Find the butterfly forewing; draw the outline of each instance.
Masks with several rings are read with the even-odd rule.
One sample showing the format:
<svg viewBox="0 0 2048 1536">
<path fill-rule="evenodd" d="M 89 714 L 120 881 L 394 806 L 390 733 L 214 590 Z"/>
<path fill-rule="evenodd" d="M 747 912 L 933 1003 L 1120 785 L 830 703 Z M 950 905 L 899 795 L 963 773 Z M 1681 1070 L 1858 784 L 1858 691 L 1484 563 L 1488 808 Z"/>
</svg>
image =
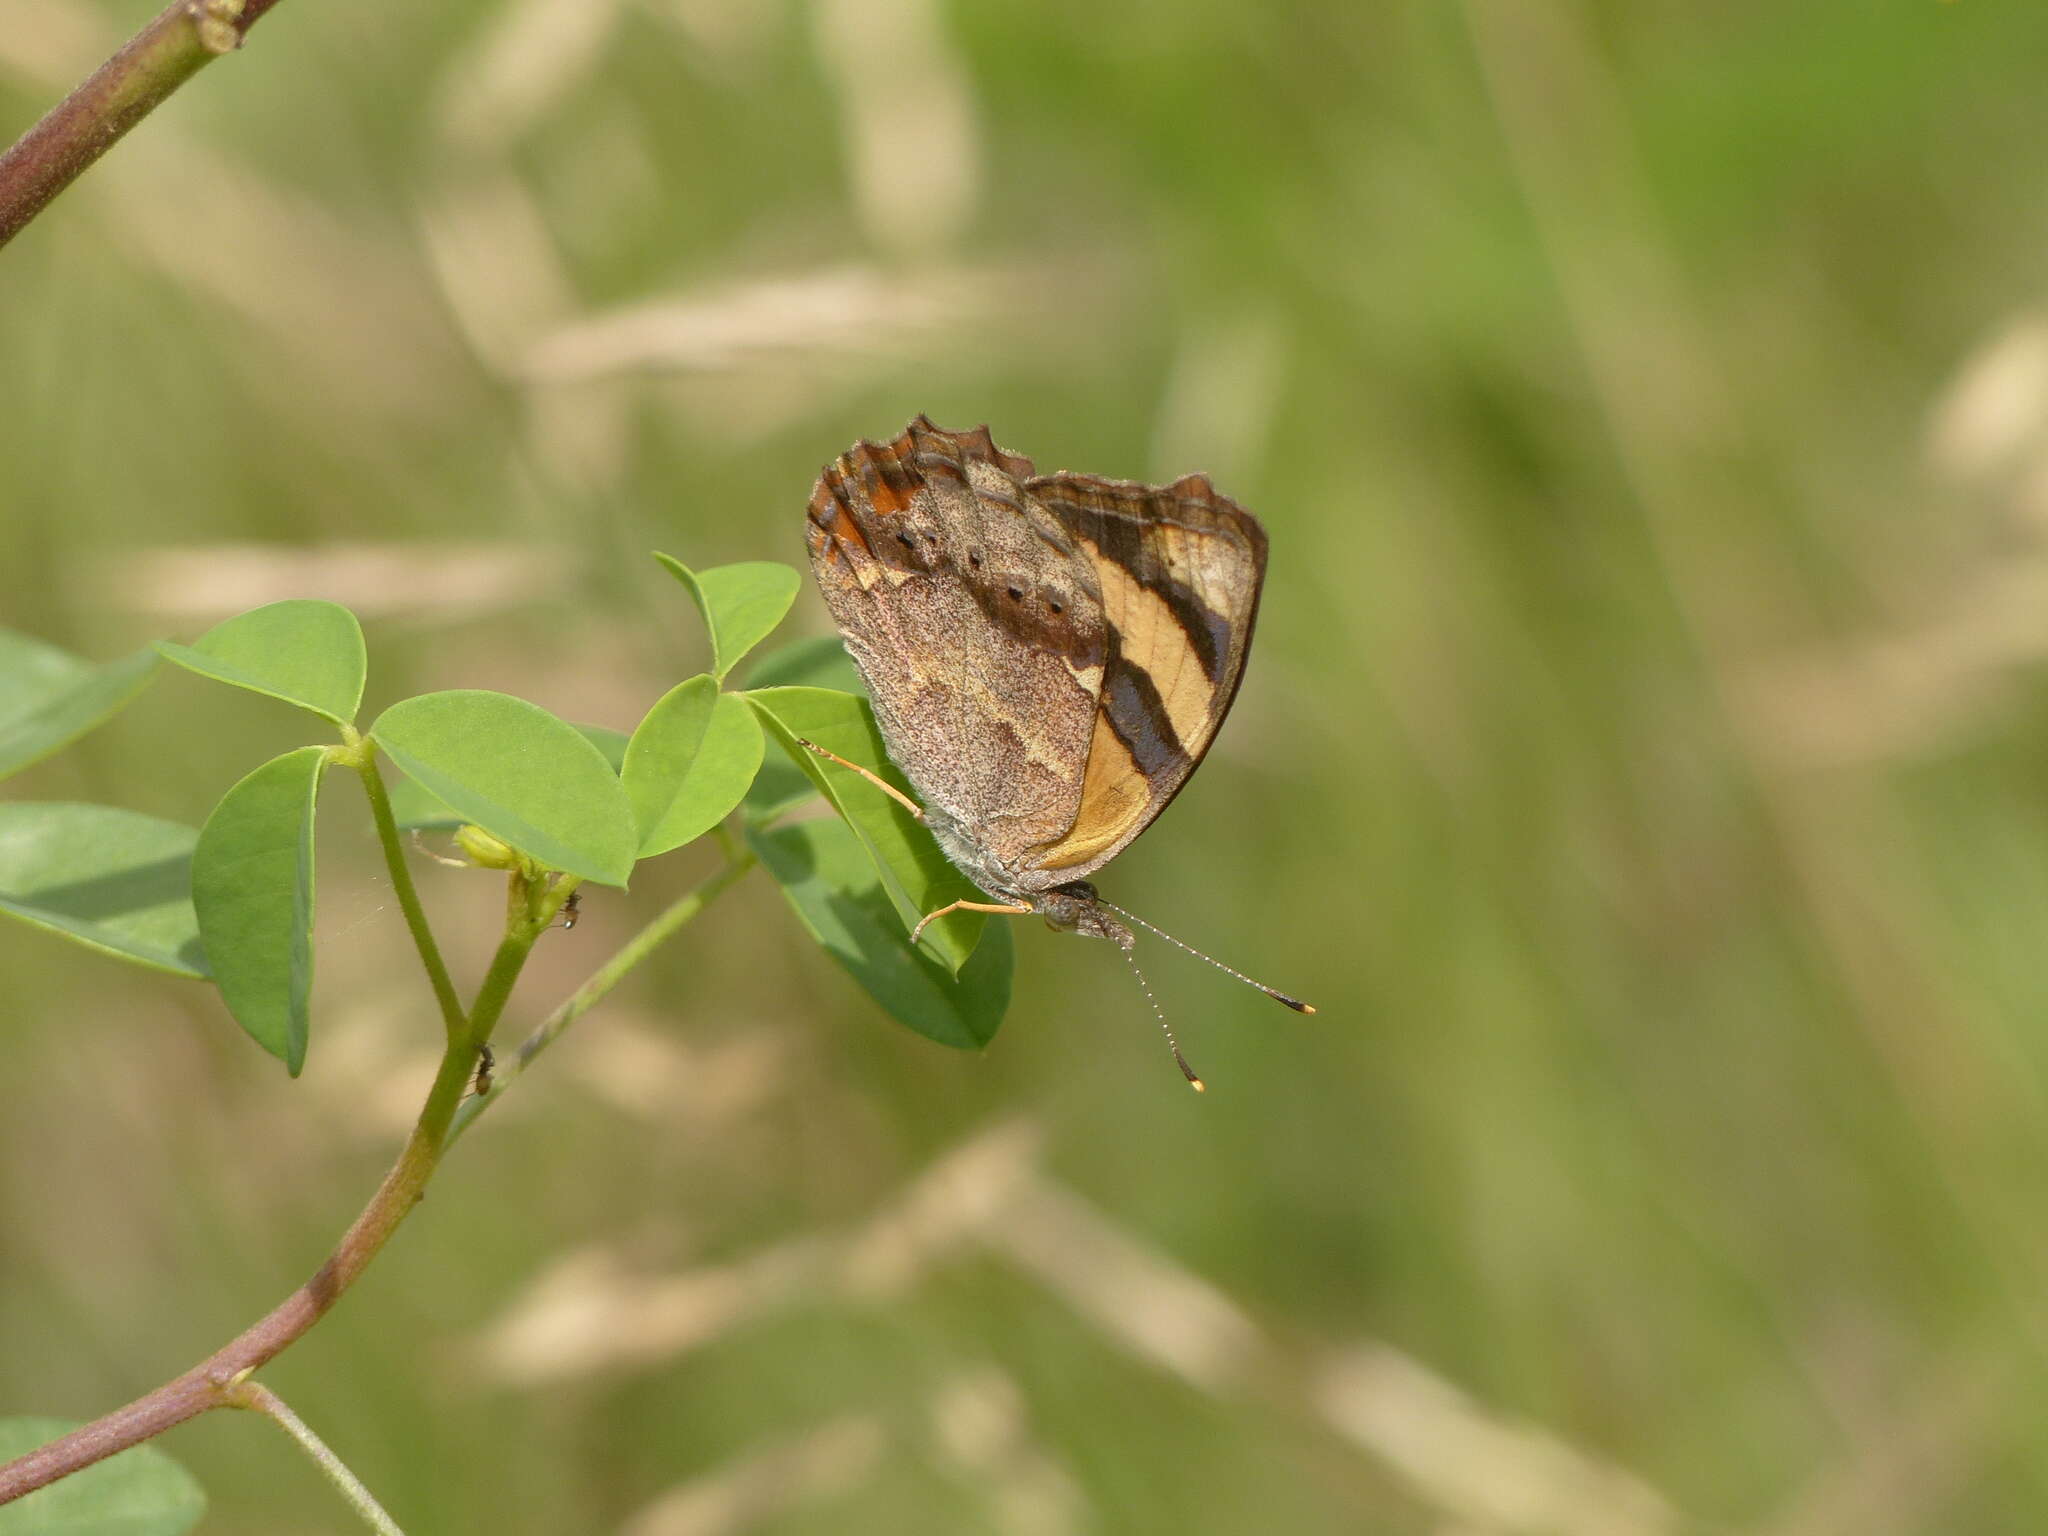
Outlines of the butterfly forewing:
<svg viewBox="0 0 2048 1536">
<path fill-rule="evenodd" d="M 813 570 L 867 687 L 891 754 L 927 806 L 970 835 L 988 862 L 1006 869 L 1067 831 L 1075 821 L 1103 678 L 1106 635 L 1095 569 L 1057 518 L 1022 490 L 1030 462 L 998 451 L 986 433 L 945 434 L 922 418 L 889 445 L 858 444 L 826 470 L 811 500 L 809 534 Z M 987 887 L 989 870 L 968 870 Z"/>
</svg>

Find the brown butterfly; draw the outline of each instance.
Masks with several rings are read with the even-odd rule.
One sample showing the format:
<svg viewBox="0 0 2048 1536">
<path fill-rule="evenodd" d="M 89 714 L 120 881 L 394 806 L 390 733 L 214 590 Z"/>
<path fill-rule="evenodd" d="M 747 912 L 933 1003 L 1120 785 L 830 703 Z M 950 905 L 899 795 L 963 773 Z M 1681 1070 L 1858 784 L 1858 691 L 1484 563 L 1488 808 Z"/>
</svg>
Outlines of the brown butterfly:
<svg viewBox="0 0 2048 1536">
<path fill-rule="evenodd" d="M 921 415 L 892 443 L 859 442 L 824 471 L 809 502 L 807 537 L 813 572 L 869 693 L 887 749 L 924 803 L 903 802 L 927 823 L 947 857 L 994 901 L 958 902 L 926 916 L 912 937 L 947 910 L 1040 914 L 1055 928 L 1113 940 L 1128 958 L 1135 938 L 1120 916 L 1199 954 L 1100 896 L 1088 878 L 1137 837 L 1176 796 L 1206 752 L 1237 691 L 1251 639 L 1266 564 L 1267 538 L 1257 519 L 1193 474 L 1162 487 L 1064 472 L 1038 476 L 1029 460 L 996 447 L 987 427 L 949 434 Z M 1275 999 L 1306 1014 L 1314 1009 L 1201 955 Z M 1190 1083 L 1203 1087 L 1175 1046 L 1174 1053 Z"/>
</svg>

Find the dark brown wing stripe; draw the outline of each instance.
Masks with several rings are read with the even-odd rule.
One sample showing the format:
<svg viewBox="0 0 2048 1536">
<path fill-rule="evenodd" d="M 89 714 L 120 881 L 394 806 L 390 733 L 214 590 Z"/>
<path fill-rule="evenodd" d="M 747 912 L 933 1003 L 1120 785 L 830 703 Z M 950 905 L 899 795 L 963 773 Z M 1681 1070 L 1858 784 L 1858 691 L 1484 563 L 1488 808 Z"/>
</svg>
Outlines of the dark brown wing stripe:
<svg viewBox="0 0 2048 1536">
<path fill-rule="evenodd" d="M 862 456 L 859 461 L 863 489 L 875 510 L 882 515 L 898 515 L 907 510 L 916 482 L 891 450 L 884 448 Z"/>
<path fill-rule="evenodd" d="M 1014 517 L 1025 517 L 1025 510 L 1022 502 L 1016 498 L 991 486 L 985 485 L 974 489 L 978 499 L 988 505 L 998 507 Z"/>
<path fill-rule="evenodd" d="M 808 506 L 808 517 L 814 531 L 810 537 L 815 553 L 831 547 L 836 556 L 836 545 L 847 543 L 857 545 L 864 554 L 872 554 L 865 536 L 854 517 L 841 489 L 841 480 L 834 465 L 819 481 Z"/>
<path fill-rule="evenodd" d="M 1123 658 L 1121 636 L 1113 626 L 1108 627 L 1107 659 L 1101 705 L 1105 717 L 1141 772 L 1149 779 L 1188 761 L 1189 755 L 1177 735 L 1151 675 Z"/>
<path fill-rule="evenodd" d="M 986 423 L 967 432 L 949 433 L 939 428 L 927 416 L 920 414 L 893 446 L 911 445 L 915 451 L 924 451 L 928 444 L 937 443 L 948 459 L 979 460 L 991 463 L 1019 481 L 1029 479 L 1035 472 L 1031 459 L 1008 453 L 996 446 Z"/>
<path fill-rule="evenodd" d="M 1077 528 L 1108 559 L 1126 571 L 1138 585 L 1161 598 L 1186 637 L 1206 677 L 1212 684 L 1221 678 L 1229 653 L 1231 626 L 1228 618 L 1205 603 L 1187 583 L 1169 572 L 1157 549 L 1144 538 L 1145 519 L 1121 509 L 1064 501 Z M 1154 526 L 1172 520 L 1155 515 L 1149 520 Z M 1171 507 L 1171 499 L 1159 497 L 1162 504 Z"/>
<path fill-rule="evenodd" d="M 913 462 L 916 472 L 928 480 L 933 473 L 939 474 L 964 486 L 970 485 L 963 461 L 955 457 L 927 449 L 919 451 L 914 455 Z"/>
</svg>

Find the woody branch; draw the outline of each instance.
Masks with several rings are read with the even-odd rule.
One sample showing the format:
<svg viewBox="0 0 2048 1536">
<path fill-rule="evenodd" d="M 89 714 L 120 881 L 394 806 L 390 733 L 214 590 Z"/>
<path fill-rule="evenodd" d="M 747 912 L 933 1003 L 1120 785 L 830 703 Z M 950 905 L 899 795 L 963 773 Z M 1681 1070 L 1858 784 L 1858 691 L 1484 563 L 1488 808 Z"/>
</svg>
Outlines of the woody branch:
<svg viewBox="0 0 2048 1536">
<path fill-rule="evenodd" d="M 376 1194 L 320 1269 L 273 1311 L 199 1364 L 135 1401 L 0 1468 L 0 1506 L 214 1408 L 235 1405 L 234 1388 L 310 1329 L 355 1281 L 417 1203 L 439 1157 L 476 1054 L 465 1042 L 450 1045 L 413 1135 Z"/>
<path fill-rule="evenodd" d="M 131 128 L 209 62 L 239 46 L 246 33 L 278 0 L 175 0 L 0 156 L 0 245 L 4 245 Z"/>
</svg>

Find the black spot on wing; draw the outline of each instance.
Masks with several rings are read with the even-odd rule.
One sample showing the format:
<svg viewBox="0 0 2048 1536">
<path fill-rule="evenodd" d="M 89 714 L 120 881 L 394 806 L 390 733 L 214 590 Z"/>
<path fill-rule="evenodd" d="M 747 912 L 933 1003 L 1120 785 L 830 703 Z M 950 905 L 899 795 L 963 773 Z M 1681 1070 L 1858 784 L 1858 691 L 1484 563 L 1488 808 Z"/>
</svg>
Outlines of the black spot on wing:
<svg viewBox="0 0 2048 1536">
<path fill-rule="evenodd" d="M 981 572 L 978 559 L 972 571 L 955 570 L 956 578 L 994 628 L 1010 640 L 1036 651 L 1059 657 L 1078 669 L 1089 668 L 1103 659 L 1100 636 L 1078 620 L 1083 616 L 1062 598 L 1041 590 L 1026 576 Z"/>
</svg>

